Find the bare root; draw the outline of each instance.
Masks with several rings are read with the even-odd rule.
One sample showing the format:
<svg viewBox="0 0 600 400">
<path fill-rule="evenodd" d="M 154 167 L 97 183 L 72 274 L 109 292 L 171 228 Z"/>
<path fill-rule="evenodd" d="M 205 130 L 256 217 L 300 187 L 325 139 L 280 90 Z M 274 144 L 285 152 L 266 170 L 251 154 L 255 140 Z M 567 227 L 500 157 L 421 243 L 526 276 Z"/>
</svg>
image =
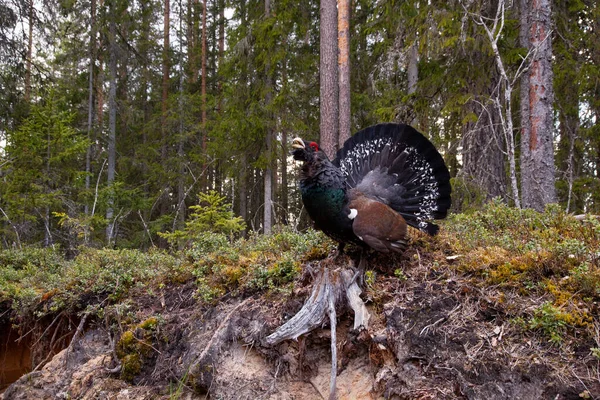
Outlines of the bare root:
<svg viewBox="0 0 600 400">
<path fill-rule="evenodd" d="M 331 341 L 332 363 L 329 400 L 334 400 L 336 396 L 337 356 L 336 321 L 336 306 L 342 307 L 348 304 L 354 313 L 354 329 L 367 329 L 370 315 L 364 303 L 360 297 L 361 291 L 356 278 L 363 270 L 356 272 L 343 267 L 332 270 L 326 267 L 321 267 L 314 282 L 313 288 L 310 296 L 299 312 L 265 339 L 265 345 L 275 345 L 285 340 L 294 339 L 323 325 L 329 319 L 331 330 Z"/>
</svg>

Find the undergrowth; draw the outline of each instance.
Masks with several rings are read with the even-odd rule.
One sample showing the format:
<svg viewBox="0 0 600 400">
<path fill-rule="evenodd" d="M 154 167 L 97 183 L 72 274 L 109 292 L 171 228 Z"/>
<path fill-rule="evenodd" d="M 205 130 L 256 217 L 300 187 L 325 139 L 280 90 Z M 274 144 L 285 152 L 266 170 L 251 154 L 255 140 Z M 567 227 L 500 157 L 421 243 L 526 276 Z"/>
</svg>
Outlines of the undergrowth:
<svg viewBox="0 0 600 400">
<path fill-rule="evenodd" d="M 126 303 L 137 295 L 144 294 L 154 295 L 167 285 L 176 285 L 191 282 L 196 285 L 196 297 L 202 302 L 214 302 L 226 294 L 240 294 L 244 292 L 271 291 L 289 291 L 303 261 L 316 258 L 323 258 L 329 251 L 332 244 L 325 236 L 313 230 L 302 234 L 283 227 L 270 236 L 257 235 L 231 242 L 225 234 L 215 233 L 203 233 L 189 248 L 172 253 L 156 249 L 146 251 L 81 248 L 79 254 L 72 260 L 65 259 L 59 251 L 51 249 L 29 248 L 0 251 L 0 313 L 10 310 L 14 320 L 26 321 L 61 312 L 75 313 L 92 305 L 99 305 L 98 311 L 111 304 Z"/>
<path fill-rule="evenodd" d="M 66 260 L 58 250 L 31 248 L 0 251 L 0 313 L 10 311 L 13 323 L 28 321 L 61 312 L 76 313 L 92 307 L 101 316 L 106 307 L 134 308 L 136 295 L 155 297 L 167 286 L 187 285 L 192 287 L 196 301 L 209 306 L 226 296 L 245 296 L 260 292 L 274 297 L 290 293 L 303 265 L 308 261 L 322 259 L 334 248 L 334 244 L 321 233 L 311 230 L 301 234 L 288 228 L 281 228 L 269 236 L 255 234 L 245 239 L 232 240 L 224 233 L 199 233 L 188 248 L 173 252 L 154 249 L 148 251 L 81 248 L 74 260 Z M 498 202 L 492 202 L 475 213 L 453 215 L 446 221 L 440 235 L 433 238 L 423 235 L 413 235 L 411 247 L 415 250 L 414 259 L 407 257 L 406 263 L 426 264 L 430 271 L 449 269 L 473 286 L 501 293 L 496 301 L 505 311 L 512 324 L 528 334 L 539 334 L 553 343 L 560 343 L 568 338 L 593 337 L 597 328 L 600 296 L 600 221 L 594 217 L 577 220 L 552 204 L 542 213 L 508 207 Z M 402 283 L 415 277 L 399 264 L 391 268 L 389 274 Z M 125 322 L 124 333 L 141 322 L 133 318 Z M 376 275 L 367 275 L 366 282 L 373 284 Z M 132 356 L 130 366 L 136 371 L 136 359 Z"/>
<path fill-rule="evenodd" d="M 502 292 L 511 294 L 510 298 L 537 299 L 535 308 L 525 310 L 521 304 L 505 304 L 506 309 L 513 314 L 515 323 L 527 331 L 538 332 L 545 336 L 553 343 L 560 343 L 567 335 L 592 337 L 594 333 L 594 318 L 598 313 L 598 303 L 600 299 L 600 222 L 594 215 L 578 220 L 567 214 L 556 205 L 549 205 L 543 214 L 532 210 L 520 210 L 506 206 L 500 202 L 491 202 L 480 211 L 469 214 L 452 215 L 445 223 L 445 230 L 439 239 L 445 242 L 458 257 L 451 266 L 472 279 L 473 284 L 482 287 L 493 287 Z"/>
</svg>

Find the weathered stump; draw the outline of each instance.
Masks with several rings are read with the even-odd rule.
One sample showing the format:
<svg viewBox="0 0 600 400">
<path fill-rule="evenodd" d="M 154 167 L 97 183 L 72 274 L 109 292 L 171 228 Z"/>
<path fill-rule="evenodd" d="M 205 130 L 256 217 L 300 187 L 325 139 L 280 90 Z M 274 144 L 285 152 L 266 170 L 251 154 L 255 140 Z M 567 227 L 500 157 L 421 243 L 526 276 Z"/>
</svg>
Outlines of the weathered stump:
<svg viewBox="0 0 600 400">
<path fill-rule="evenodd" d="M 285 340 L 294 339 L 323 325 L 328 318 L 330 322 L 331 333 L 332 368 L 329 399 L 335 399 L 335 384 L 337 373 L 336 313 L 336 307 L 350 306 L 354 312 L 354 329 L 367 329 L 370 315 L 364 303 L 360 297 L 362 291 L 357 282 L 357 277 L 364 272 L 361 268 L 355 272 L 349 268 L 339 267 L 332 269 L 326 266 L 320 265 L 310 296 L 299 312 L 265 339 L 265 345 L 275 345 Z"/>
</svg>

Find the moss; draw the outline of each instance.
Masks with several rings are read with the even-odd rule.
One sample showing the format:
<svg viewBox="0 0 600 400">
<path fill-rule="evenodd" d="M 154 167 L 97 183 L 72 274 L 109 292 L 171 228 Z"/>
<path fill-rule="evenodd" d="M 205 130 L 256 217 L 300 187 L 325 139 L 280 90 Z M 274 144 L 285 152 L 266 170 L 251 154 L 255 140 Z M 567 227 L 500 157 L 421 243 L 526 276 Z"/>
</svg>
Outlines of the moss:
<svg viewBox="0 0 600 400">
<path fill-rule="evenodd" d="M 116 351 L 118 358 L 122 359 L 130 353 L 137 351 L 137 340 L 132 330 L 128 330 L 121 335 L 121 337 L 117 343 L 116 347 Z"/>
<path fill-rule="evenodd" d="M 121 379 L 128 381 L 132 381 L 137 374 L 141 371 L 142 366 L 142 362 L 139 354 L 128 354 L 121 359 Z"/>
<path fill-rule="evenodd" d="M 145 330 L 153 330 L 157 328 L 158 324 L 158 319 L 155 317 L 150 317 L 144 321 L 139 324 L 138 327 Z"/>
</svg>

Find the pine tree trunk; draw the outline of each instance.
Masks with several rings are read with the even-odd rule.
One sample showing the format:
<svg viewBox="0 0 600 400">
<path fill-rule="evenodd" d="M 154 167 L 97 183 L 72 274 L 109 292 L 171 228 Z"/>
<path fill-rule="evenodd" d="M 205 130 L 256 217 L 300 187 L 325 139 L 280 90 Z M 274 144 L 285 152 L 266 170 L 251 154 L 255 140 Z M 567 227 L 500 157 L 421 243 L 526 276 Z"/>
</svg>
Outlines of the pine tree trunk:
<svg viewBox="0 0 600 400">
<path fill-rule="evenodd" d="M 112 3 L 109 10 L 110 14 L 109 31 L 109 70 L 110 74 L 109 93 L 109 121 L 108 146 L 107 183 L 109 188 L 113 185 L 115 178 L 116 152 L 116 108 L 117 64 L 116 23 L 115 7 Z M 106 218 L 108 224 L 106 230 L 106 241 L 108 246 L 112 245 L 115 232 L 114 209 L 113 211 L 114 199 L 114 192 L 109 197 Z"/>
<path fill-rule="evenodd" d="M 505 157 L 506 149 L 506 144 L 501 131 L 502 127 L 497 110 L 492 107 L 485 109 L 477 103 L 471 103 L 470 110 L 480 117 L 475 123 L 469 123 L 465 125 L 461 139 L 463 167 L 460 174 L 467 181 L 473 183 L 484 192 L 488 199 L 499 196 L 503 198 L 507 197 L 507 182 Z"/>
<path fill-rule="evenodd" d="M 248 208 L 248 196 L 247 189 L 248 173 L 247 175 L 248 165 L 246 153 L 242 153 L 241 168 L 239 173 L 238 194 L 239 200 L 239 204 L 238 215 L 248 224 L 248 216 L 247 212 Z M 247 229 L 244 229 L 243 235 L 246 236 Z"/>
<path fill-rule="evenodd" d="M 86 152 L 86 165 L 85 169 L 86 173 L 85 182 L 85 188 L 87 193 L 90 189 L 91 175 L 92 174 L 91 161 L 92 157 L 94 112 L 94 66 L 96 58 L 96 0 L 91 0 L 90 7 L 90 52 L 89 69 L 88 92 L 88 110 L 87 133 L 88 142 L 89 142 Z M 84 213 L 87 217 L 89 213 L 89 206 L 86 202 L 84 206 Z M 86 228 L 86 230 L 84 239 L 86 244 L 88 243 L 89 233 Z"/>
<path fill-rule="evenodd" d="M 203 0 L 202 7 L 202 41 L 201 70 L 202 68 L 201 77 L 201 110 L 202 152 L 203 161 L 202 176 L 202 181 L 204 182 L 201 186 L 202 190 L 206 190 L 208 181 L 207 172 L 208 159 L 207 154 L 207 134 L 206 130 L 207 114 L 207 101 L 206 92 L 207 70 L 207 28 L 206 24 L 207 8 L 207 4 L 206 0 Z"/>
<path fill-rule="evenodd" d="M 521 83 L 521 121 L 522 125 L 521 144 L 521 180 L 522 202 L 524 207 L 531 208 L 542 211 L 547 203 L 556 202 L 555 175 L 553 140 L 553 103 L 554 99 L 553 86 L 551 29 L 552 23 L 551 0 L 540 0 L 533 2 L 521 0 L 521 45 L 527 49 L 534 49 L 527 73 L 523 77 Z"/>
<path fill-rule="evenodd" d="M 165 0 L 164 7 L 163 44 L 162 76 L 162 86 L 161 109 L 161 132 L 162 136 L 161 159 L 164 164 L 167 159 L 167 134 L 166 125 L 167 121 L 168 101 L 169 78 L 170 70 L 169 61 L 170 39 L 170 0 Z"/>
<path fill-rule="evenodd" d="M 339 49 L 338 54 L 339 76 L 339 129 L 338 148 L 341 148 L 346 140 L 350 138 L 351 134 L 351 91 L 350 68 L 350 29 L 349 29 L 351 13 L 351 0 L 338 0 L 338 45 Z"/>
<path fill-rule="evenodd" d="M 289 207 L 288 188 L 287 159 L 288 153 L 287 144 L 288 140 L 287 135 L 287 130 L 283 129 L 281 132 L 282 136 L 282 141 L 281 170 L 281 187 L 280 191 L 281 195 L 281 200 L 282 216 L 281 221 L 283 225 L 288 225 L 289 221 L 288 217 Z"/>
<path fill-rule="evenodd" d="M 416 40 L 410 47 L 409 52 L 409 56 L 407 69 L 408 81 L 408 89 L 407 93 L 411 95 L 416 93 L 418 80 L 418 44 Z M 406 121 L 413 126 L 417 123 L 416 114 L 413 109 L 410 115 L 411 115 L 410 121 Z M 403 120 L 398 122 L 404 122 Z"/>
<path fill-rule="evenodd" d="M 273 221 L 272 210 L 273 212 L 272 201 L 273 178 L 272 169 L 272 147 L 273 137 L 270 118 L 270 113 L 268 113 L 267 122 L 266 143 L 267 165 L 264 174 L 264 199 L 263 228 L 263 233 L 269 235 L 272 231 L 272 225 Z M 266 86 L 265 100 L 266 106 L 270 108 L 272 97 L 272 85 L 270 73 L 270 63 L 267 58 L 265 65 L 265 88 Z M 266 19 L 270 18 L 270 0 L 265 0 L 265 17 Z"/>
<path fill-rule="evenodd" d="M 320 140 L 322 148 L 331 160 L 336 153 L 339 134 L 339 115 L 338 106 L 339 102 L 338 61 L 338 44 L 337 13 L 336 0 L 321 0 L 320 9 L 320 120 Z"/>
<path fill-rule="evenodd" d="M 218 65 L 220 70 L 223 64 L 224 56 L 225 34 L 225 17 L 224 13 L 225 5 L 225 0 L 219 0 L 219 28 L 218 51 Z M 218 85 L 217 89 L 219 98 L 217 108 L 218 112 L 220 113 L 222 109 L 222 80 L 219 74 L 218 77 Z"/>
<path fill-rule="evenodd" d="M 288 226 L 288 207 L 289 209 L 288 190 L 287 159 L 289 152 L 288 147 L 288 135 L 286 127 L 280 128 L 281 136 L 281 185 L 280 194 L 282 214 L 281 223 Z M 282 83 L 281 92 L 286 93 L 288 89 L 287 88 L 288 73 L 287 68 L 288 68 L 287 57 L 284 57 L 282 61 L 282 72 L 281 79 Z M 283 43 L 284 47 L 287 47 L 287 36 Z M 283 117 L 283 119 L 287 118 L 287 109 Z"/>
<path fill-rule="evenodd" d="M 24 93 L 25 102 L 29 102 L 31 97 L 31 80 L 32 58 L 32 39 L 33 35 L 34 15 L 34 0 L 29 0 L 29 22 L 28 43 L 26 64 L 25 79 L 25 95 Z"/>
<path fill-rule="evenodd" d="M 192 83 L 196 83 L 198 80 L 198 72 L 199 72 L 197 59 L 198 53 L 198 46 L 197 39 L 200 33 L 199 28 L 199 20 L 198 16 L 199 12 L 199 0 L 193 0 L 192 11 L 192 30 L 191 34 L 190 43 L 192 50 L 190 57 L 191 71 L 192 71 L 191 80 Z"/>
<path fill-rule="evenodd" d="M 179 71 L 180 77 L 179 81 L 178 118 L 178 139 L 177 156 L 178 162 L 177 189 L 177 217 L 174 223 L 174 227 L 183 228 L 186 215 L 185 198 L 185 175 L 184 148 L 185 144 L 184 133 L 184 85 L 185 79 L 183 54 L 183 39 L 182 35 L 183 29 L 182 24 L 184 17 L 182 8 L 180 8 L 179 29 L 180 34 L 179 41 Z"/>
</svg>

